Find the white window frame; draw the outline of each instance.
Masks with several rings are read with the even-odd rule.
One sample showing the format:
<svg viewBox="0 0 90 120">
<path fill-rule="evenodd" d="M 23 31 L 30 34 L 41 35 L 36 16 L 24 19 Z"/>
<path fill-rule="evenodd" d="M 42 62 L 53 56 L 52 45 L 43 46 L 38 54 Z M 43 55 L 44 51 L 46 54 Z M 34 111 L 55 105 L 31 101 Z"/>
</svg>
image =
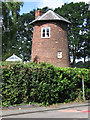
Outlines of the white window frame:
<svg viewBox="0 0 90 120">
<path fill-rule="evenodd" d="M 62 51 L 58 51 L 57 53 L 57 57 L 58 59 L 62 58 Z"/>
<path fill-rule="evenodd" d="M 41 30 L 41 38 L 50 38 L 50 27 L 42 27 Z M 43 29 L 45 29 L 45 37 L 43 37 Z M 47 29 L 49 29 L 49 36 L 47 36 Z"/>
</svg>

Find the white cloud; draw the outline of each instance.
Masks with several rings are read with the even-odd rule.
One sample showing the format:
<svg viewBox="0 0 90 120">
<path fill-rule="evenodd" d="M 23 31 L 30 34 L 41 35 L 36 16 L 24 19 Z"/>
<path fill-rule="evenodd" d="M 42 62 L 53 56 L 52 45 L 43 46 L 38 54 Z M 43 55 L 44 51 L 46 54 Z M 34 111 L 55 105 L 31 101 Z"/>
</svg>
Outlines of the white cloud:
<svg viewBox="0 0 90 120">
<path fill-rule="evenodd" d="M 68 3 L 72 2 L 76 3 L 74 2 L 83 2 L 88 3 L 90 0 L 68 0 Z"/>
<path fill-rule="evenodd" d="M 63 0 L 41 0 L 39 4 L 38 3 L 38 7 L 42 8 L 47 6 L 48 7 L 54 9 L 58 7 L 60 7 L 64 4 Z"/>
<path fill-rule="evenodd" d="M 64 3 L 68 2 L 66 3 L 75 2 L 73 3 L 78 2 L 83 2 L 88 3 L 90 0 L 40 0 L 38 6 L 40 8 L 46 7 L 46 6 L 53 9 L 60 7 L 63 5 L 64 5 Z"/>
</svg>

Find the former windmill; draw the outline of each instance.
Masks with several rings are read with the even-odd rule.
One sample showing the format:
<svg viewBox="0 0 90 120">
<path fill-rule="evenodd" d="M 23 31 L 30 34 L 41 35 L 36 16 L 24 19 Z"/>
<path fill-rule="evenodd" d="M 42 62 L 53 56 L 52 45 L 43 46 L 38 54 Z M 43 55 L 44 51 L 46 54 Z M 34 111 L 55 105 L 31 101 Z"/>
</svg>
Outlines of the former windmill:
<svg viewBox="0 0 90 120">
<path fill-rule="evenodd" d="M 30 23 L 30 24 L 34 24 L 33 38 L 32 45 L 32 54 L 31 61 L 35 61 L 33 60 L 38 59 L 38 62 L 45 62 L 54 64 L 57 67 L 69 67 L 69 52 L 68 48 L 67 31 L 67 24 L 70 23 L 70 22 L 54 12 L 50 10 L 47 12 L 43 14 L 40 10 L 37 10 L 35 13 L 35 20 Z"/>
</svg>

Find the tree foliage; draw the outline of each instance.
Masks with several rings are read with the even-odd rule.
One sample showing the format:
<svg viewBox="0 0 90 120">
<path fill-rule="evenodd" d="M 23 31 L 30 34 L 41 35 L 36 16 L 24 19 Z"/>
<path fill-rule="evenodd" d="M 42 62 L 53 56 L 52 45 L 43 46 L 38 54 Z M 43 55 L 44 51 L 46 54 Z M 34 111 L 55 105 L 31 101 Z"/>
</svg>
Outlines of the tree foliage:
<svg viewBox="0 0 90 120">
<path fill-rule="evenodd" d="M 85 2 L 73 3 L 74 2 L 67 4 L 65 3 L 61 8 L 57 8 L 56 7 L 55 12 L 67 19 L 72 23 L 70 24 L 69 24 L 67 29 L 68 33 L 68 38 L 69 46 L 70 56 L 74 57 L 73 58 L 73 65 L 74 63 L 76 58 L 82 58 L 80 57 L 86 58 L 86 56 L 89 56 L 88 44 L 89 36 L 89 17 L 88 4 L 83 3 Z"/>
<path fill-rule="evenodd" d="M 3 21 L 2 32 L 2 39 L 3 51 L 2 49 L 3 60 L 4 60 L 13 53 L 17 53 L 17 51 L 15 45 L 17 44 L 16 39 L 16 35 L 18 27 L 17 26 L 18 17 L 20 16 L 19 11 L 20 13 L 20 7 L 24 5 L 23 4 L 22 2 L 2 2 L 2 17 Z"/>
<path fill-rule="evenodd" d="M 27 61 L 30 61 L 31 55 L 32 40 L 33 30 L 33 26 L 29 24 L 31 21 L 35 19 L 35 16 L 34 18 L 35 15 L 34 16 L 35 11 L 35 10 L 31 11 L 29 12 L 31 13 L 24 14 L 19 17 L 18 23 L 17 38 L 17 45 L 18 53 L 23 57 L 21 58 L 25 61 L 29 60 Z"/>
</svg>

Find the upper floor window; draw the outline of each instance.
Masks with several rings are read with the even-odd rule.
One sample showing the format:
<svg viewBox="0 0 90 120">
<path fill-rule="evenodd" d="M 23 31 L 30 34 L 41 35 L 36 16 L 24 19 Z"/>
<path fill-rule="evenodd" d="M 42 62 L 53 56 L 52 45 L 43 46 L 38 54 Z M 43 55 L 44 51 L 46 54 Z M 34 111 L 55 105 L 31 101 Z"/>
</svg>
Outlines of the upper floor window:
<svg viewBox="0 0 90 120">
<path fill-rule="evenodd" d="M 43 27 L 41 30 L 41 38 L 50 38 L 50 27 Z"/>
</svg>

